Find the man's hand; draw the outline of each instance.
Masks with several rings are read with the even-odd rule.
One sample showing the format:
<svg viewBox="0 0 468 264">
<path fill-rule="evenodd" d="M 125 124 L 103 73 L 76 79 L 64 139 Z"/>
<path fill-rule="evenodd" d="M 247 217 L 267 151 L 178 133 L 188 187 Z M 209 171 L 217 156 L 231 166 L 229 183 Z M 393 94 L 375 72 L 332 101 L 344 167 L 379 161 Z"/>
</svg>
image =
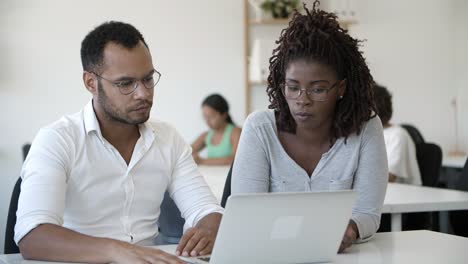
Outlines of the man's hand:
<svg viewBox="0 0 468 264">
<path fill-rule="evenodd" d="M 206 216 L 199 221 L 196 226 L 191 228 L 186 231 L 182 237 L 176 250 L 176 255 L 181 255 L 186 257 L 191 256 L 200 256 L 210 254 L 212 251 L 215 241 L 222 215 L 218 213 L 213 213 Z"/>
<path fill-rule="evenodd" d="M 357 240 L 358 236 L 358 229 L 356 223 L 352 220 L 350 220 L 348 225 L 345 231 L 340 247 L 338 253 L 340 253 L 344 252 L 345 249 L 349 247 Z"/>
<path fill-rule="evenodd" d="M 196 152 L 192 153 L 192 156 L 196 164 L 197 163 L 199 166 L 201 162 L 201 160 L 202 160 L 198 154 L 199 153 L 194 153 Z"/>
<path fill-rule="evenodd" d="M 182 264 L 186 263 L 177 257 L 178 256 L 171 255 L 161 250 L 153 248 L 149 248 L 138 246 L 123 242 L 117 241 L 114 245 L 113 250 L 109 251 L 112 253 L 111 259 L 113 259 L 112 263 L 125 264 L 147 264 L 149 263 L 154 264 L 158 263 L 171 264 Z"/>
</svg>

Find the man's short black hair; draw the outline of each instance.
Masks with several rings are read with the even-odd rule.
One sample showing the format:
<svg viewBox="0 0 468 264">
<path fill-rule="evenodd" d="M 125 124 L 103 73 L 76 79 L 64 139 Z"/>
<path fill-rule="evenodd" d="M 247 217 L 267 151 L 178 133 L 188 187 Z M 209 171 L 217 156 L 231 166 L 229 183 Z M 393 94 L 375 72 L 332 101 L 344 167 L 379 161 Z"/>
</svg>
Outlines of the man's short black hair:
<svg viewBox="0 0 468 264">
<path fill-rule="evenodd" d="M 392 116 L 393 112 L 392 101 L 392 96 L 390 92 L 388 91 L 386 87 L 376 84 L 374 87 L 374 97 L 377 110 L 377 112 L 381 120 L 383 125 L 387 124 L 390 120 Z"/>
<path fill-rule="evenodd" d="M 84 71 L 93 72 L 98 72 L 98 68 L 103 65 L 103 54 L 105 46 L 110 42 L 117 44 L 129 49 L 136 47 L 141 40 L 148 49 L 148 47 L 141 33 L 133 26 L 126 23 L 115 21 L 109 21 L 100 25 L 87 34 L 81 44 L 81 57 L 83 69 Z"/>
</svg>

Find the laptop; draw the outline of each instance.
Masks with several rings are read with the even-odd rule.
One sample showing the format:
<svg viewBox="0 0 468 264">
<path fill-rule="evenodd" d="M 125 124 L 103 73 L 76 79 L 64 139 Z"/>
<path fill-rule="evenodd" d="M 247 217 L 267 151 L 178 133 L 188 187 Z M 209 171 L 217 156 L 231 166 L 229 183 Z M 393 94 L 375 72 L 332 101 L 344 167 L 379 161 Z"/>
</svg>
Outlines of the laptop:
<svg viewBox="0 0 468 264">
<path fill-rule="evenodd" d="M 230 196 L 220 226 L 211 256 L 182 258 L 189 263 L 227 264 L 232 263 L 306 263 L 331 262 L 336 255 L 351 215 L 352 207 L 356 198 L 356 192 L 349 190 L 334 192 L 243 194 Z"/>
</svg>

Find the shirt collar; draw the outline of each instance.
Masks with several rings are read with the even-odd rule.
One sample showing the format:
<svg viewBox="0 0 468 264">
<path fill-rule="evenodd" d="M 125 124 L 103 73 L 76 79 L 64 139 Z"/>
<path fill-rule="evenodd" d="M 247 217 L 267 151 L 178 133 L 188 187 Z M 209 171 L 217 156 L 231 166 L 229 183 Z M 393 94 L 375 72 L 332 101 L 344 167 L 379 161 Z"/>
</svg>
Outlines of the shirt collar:
<svg viewBox="0 0 468 264">
<path fill-rule="evenodd" d="M 93 131 L 96 131 L 96 134 L 102 139 L 103 139 L 98 120 L 94 111 L 93 104 L 93 100 L 89 100 L 91 101 L 84 107 L 84 122 L 86 133 L 88 134 Z M 140 135 L 143 137 L 145 144 L 151 145 L 154 139 L 155 130 L 153 126 L 148 122 L 139 125 Z"/>
<path fill-rule="evenodd" d="M 102 135 L 101 134 L 99 123 L 95 114 L 93 106 L 93 100 L 90 100 L 86 106 L 84 108 L 84 122 L 86 133 L 88 134 L 92 131 L 96 131 L 98 135 Z"/>
<path fill-rule="evenodd" d="M 142 137 L 144 141 L 144 145 L 148 148 L 152 145 L 155 138 L 155 130 L 151 123 L 147 121 L 147 122 L 144 123 L 139 125 L 140 136 Z"/>
</svg>

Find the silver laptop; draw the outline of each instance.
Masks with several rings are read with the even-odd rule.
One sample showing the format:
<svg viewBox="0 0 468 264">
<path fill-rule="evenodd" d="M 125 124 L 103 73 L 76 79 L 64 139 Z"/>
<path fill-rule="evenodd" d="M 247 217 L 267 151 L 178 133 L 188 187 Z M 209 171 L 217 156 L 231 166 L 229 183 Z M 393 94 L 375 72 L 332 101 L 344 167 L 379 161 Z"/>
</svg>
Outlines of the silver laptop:
<svg viewBox="0 0 468 264">
<path fill-rule="evenodd" d="M 351 216 L 351 212 L 356 196 L 355 191 L 340 191 L 338 192 L 287 193 L 250 194 L 233 195 L 229 198 L 220 226 L 212 253 L 210 257 L 186 258 L 189 263 L 207 263 L 214 264 L 245 263 L 306 263 L 331 262 L 337 254 L 345 229 Z"/>
</svg>

